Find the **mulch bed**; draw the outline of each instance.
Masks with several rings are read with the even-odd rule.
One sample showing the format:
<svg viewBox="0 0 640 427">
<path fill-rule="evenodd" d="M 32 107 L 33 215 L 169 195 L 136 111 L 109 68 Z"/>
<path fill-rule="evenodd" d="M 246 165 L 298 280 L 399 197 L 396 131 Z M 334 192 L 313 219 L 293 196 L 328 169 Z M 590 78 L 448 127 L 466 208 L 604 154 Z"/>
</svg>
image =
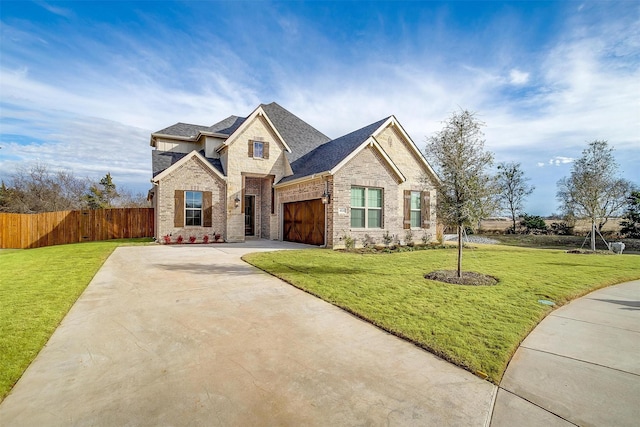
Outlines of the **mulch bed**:
<svg viewBox="0 0 640 427">
<path fill-rule="evenodd" d="M 462 272 L 462 277 L 457 277 L 457 270 L 439 270 L 424 274 L 426 279 L 443 282 L 451 284 L 475 286 L 492 286 L 498 284 L 499 280 L 495 277 L 475 272 Z"/>
</svg>

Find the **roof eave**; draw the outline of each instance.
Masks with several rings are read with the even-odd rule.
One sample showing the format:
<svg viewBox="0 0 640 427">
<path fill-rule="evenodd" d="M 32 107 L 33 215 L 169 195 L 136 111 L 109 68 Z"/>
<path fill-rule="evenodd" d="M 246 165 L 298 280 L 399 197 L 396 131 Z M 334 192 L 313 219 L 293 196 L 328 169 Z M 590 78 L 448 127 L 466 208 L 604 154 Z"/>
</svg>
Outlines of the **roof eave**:
<svg viewBox="0 0 640 427">
<path fill-rule="evenodd" d="M 196 157 L 208 168 L 215 173 L 218 177 L 224 181 L 228 179 L 218 170 L 203 156 L 198 152 L 198 151 L 194 150 L 167 168 L 151 179 L 151 183 L 157 184 L 161 180 L 167 176 L 183 164 L 190 160 L 191 158 Z"/>
<path fill-rule="evenodd" d="M 283 188 L 288 186 L 297 184 L 319 178 L 321 178 L 332 175 L 331 171 L 326 171 L 322 172 L 316 173 L 308 175 L 290 180 L 285 182 L 280 182 L 274 185 L 274 188 Z"/>
</svg>

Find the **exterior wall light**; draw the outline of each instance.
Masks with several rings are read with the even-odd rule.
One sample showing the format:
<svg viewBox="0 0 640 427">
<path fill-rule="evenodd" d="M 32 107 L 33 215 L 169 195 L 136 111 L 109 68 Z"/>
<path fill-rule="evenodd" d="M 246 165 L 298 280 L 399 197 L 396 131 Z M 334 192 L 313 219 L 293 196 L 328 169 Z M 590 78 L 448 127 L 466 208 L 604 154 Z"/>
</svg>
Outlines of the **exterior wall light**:
<svg viewBox="0 0 640 427">
<path fill-rule="evenodd" d="M 234 200 L 235 206 L 237 208 L 239 206 L 240 200 L 238 196 L 236 196 Z"/>
<path fill-rule="evenodd" d="M 330 203 L 330 194 L 325 190 L 321 197 L 321 200 L 324 205 L 325 203 L 325 205 Z"/>
</svg>

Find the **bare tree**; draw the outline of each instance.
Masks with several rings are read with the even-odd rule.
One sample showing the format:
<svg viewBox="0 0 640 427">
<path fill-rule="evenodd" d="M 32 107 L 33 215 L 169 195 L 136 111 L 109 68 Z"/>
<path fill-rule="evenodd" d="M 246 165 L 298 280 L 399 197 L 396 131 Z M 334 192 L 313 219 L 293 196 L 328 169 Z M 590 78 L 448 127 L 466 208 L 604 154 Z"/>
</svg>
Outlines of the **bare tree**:
<svg viewBox="0 0 640 427">
<path fill-rule="evenodd" d="M 126 188 L 118 190 L 118 196 L 114 202 L 114 206 L 122 208 L 147 208 L 152 206 L 146 195 L 140 192 L 134 193 Z"/>
<path fill-rule="evenodd" d="M 518 216 L 523 210 L 524 199 L 532 193 L 535 187 L 528 184 L 529 178 L 525 177 L 520 163 L 512 162 L 507 163 L 502 162 L 497 166 L 498 172 L 496 178 L 499 191 L 498 196 L 498 200 L 501 208 L 509 211 L 512 221 L 512 229 L 515 234 L 516 230 L 516 221 Z"/>
<path fill-rule="evenodd" d="M 480 219 L 487 216 L 492 210 L 496 191 L 493 179 L 485 171 L 493 162 L 493 154 L 484 151 L 484 135 L 480 128 L 485 124 L 477 120 L 474 113 L 465 110 L 454 112 L 448 120 L 444 122 L 444 128 L 427 140 L 426 155 L 432 162 L 440 178 L 436 186 L 438 193 L 437 215 L 445 225 L 456 227 L 458 235 L 458 251 L 457 274 L 459 278 L 462 274 L 462 239 L 463 227 L 475 225 Z"/>
<path fill-rule="evenodd" d="M 77 178 L 71 172 L 63 171 L 52 172 L 45 164 L 35 164 L 31 166 L 19 168 L 11 177 L 8 184 L 2 182 L 2 194 L 0 210 L 5 212 L 24 213 L 31 213 L 78 209 L 82 208 L 81 194 L 85 193 L 88 186 L 89 181 Z"/>
<path fill-rule="evenodd" d="M 602 227 L 610 217 L 620 212 L 626 203 L 626 199 L 632 188 L 631 183 L 617 176 L 618 165 L 613 156 L 613 148 L 609 147 L 607 141 L 595 140 L 584 149 L 581 158 L 574 162 L 570 176 L 562 178 L 558 183 L 557 198 L 561 204 L 564 212 L 579 217 L 589 218 L 591 222 L 591 250 L 595 252 L 596 236 L 596 226 Z"/>
</svg>

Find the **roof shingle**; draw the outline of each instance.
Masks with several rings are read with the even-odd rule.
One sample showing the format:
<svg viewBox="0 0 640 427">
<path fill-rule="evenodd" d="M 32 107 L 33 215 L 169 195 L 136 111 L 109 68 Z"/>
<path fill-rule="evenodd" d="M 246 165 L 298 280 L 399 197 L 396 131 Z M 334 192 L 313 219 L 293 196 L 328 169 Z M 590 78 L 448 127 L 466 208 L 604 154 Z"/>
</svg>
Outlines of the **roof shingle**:
<svg viewBox="0 0 640 427">
<path fill-rule="evenodd" d="M 281 183 L 302 177 L 331 170 L 363 143 L 388 119 L 388 117 L 319 146 L 298 159 L 291 164 L 293 175 L 282 179 Z"/>
</svg>

